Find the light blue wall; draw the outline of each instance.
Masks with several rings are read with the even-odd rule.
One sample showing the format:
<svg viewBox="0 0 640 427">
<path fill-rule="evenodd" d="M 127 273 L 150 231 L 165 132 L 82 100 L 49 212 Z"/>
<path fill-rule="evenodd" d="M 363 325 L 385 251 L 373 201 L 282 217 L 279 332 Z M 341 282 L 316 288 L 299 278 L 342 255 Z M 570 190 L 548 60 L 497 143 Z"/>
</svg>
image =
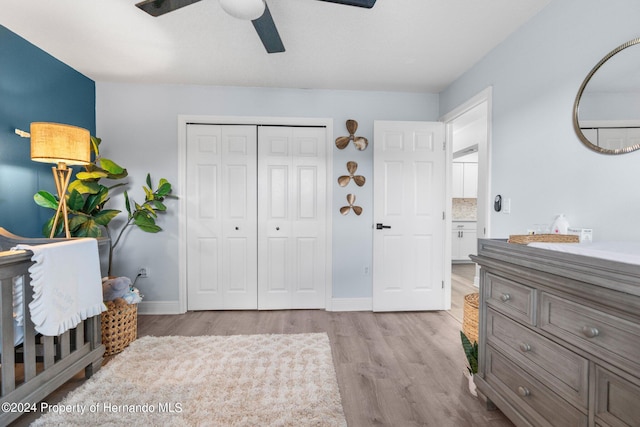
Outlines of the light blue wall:
<svg viewBox="0 0 640 427">
<path fill-rule="evenodd" d="M 594 240 L 640 240 L 640 192 L 637 185 L 640 180 L 640 152 L 617 156 L 607 156 L 591 151 L 582 145 L 572 128 L 572 109 L 575 96 L 583 80 L 594 65 L 610 51 L 622 43 L 640 36 L 640 3 L 636 0 L 554 0 L 536 16 L 484 58 L 479 63 L 440 94 L 440 112 L 445 114 L 488 86 L 493 86 L 491 178 L 490 200 L 498 193 L 511 199 L 511 214 L 491 213 L 491 237 L 501 237 L 524 232 L 535 224 L 543 223 L 550 224 L 555 214 L 564 212 L 572 226 L 594 228 Z"/>
<path fill-rule="evenodd" d="M 165 177 L 178 186 L 177 116 L 182 115 L 330 118 L 334 120 L 334 139 L 347 134 L 345 126 L 346 119 L 356 119 L 359 124 L 357 134 L 373 141 L 373 120 L 436 120 L 438 116 L 438 96 L 433 94 L 285 89 L 98 83 L 96 87 L 97 95 L 97 133 L 103 140 L 101 148 L 104 155 L 118 161 L 128 168 L 132 183 L 131 187 L 135 192 L 149 170 L 155 178 Z M 333 156 L 333 297 L 338 298 L 371 298 L 371 276 L 364 274 L 364 266 L 371 267 L 372 247 L 372 146 L 360 153 L 351 146 L 341 151 L 332 144 Z M 160 224 L 166 230 L 156 235 L 144 234 L 135 229 L 115 255 L 116 274 L 133 276 L 141 265 L 151 266 L 152 278 L 138 281 L 146 301 L 173 301 L 178 299 L 178 232 L 177 203 L 170 201 L 171 214 L 163 217 Z M 370 179 L 365 186 L 357 189 L 357 204 L 365 208 L 362 216 L 340 215 L 338 208 L 346 204 L 345 195 L 354 189 L 338 187 L 337 177 L 345 174 L 348 160 L 358 161 L 358 173 Z"/>
<path fill-rule="evenodd" d="M 33 196 L 40 188 L 56 193 L 50 165 L 31 162 L 30 157 L 30 140 L 16 135 L 13 130 L 17 128 L 28 132 L 32 121 L 49 121 L 76 125 L 95 132 L 95 89 L 94 82 L 0 25 L 0 226 L 16 234 L 28 237 L 42 237 L 42 225 L 51 215 L 51 211 L 38 207 L 33 200 Z"/>
</svg>

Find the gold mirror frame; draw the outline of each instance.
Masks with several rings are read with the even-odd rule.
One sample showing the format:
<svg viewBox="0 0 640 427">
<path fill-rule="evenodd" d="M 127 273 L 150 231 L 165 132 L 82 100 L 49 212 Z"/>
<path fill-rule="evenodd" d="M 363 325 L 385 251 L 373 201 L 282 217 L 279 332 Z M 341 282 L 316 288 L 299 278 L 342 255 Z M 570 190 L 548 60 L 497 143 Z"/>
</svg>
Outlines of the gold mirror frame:
<svg viewBox="0 0 640 427">
<path fill-rule="evenodd" d="M 578 120 L 579 106 L 582 95 L 587 85 L 596 72 L 610 59 L 617 54 L 625 49 L 640 43 L 640 38 L 636 38 L 625 43 L 619 46 L 610 52 L 600 61 L 593 68 L 586 77 L 579 89 L 574 103 L 573 114 L 573 123 L 575 131 L 582 143 L 586 145 L 588 148 L 603 154 L 625 154 L 640 149 L 640 144 L 637 144 L 622 148 L 614 149 L 608 149 L 600 147 L 594 144 L 586 137 L 582 131 Z"/>
</svg>

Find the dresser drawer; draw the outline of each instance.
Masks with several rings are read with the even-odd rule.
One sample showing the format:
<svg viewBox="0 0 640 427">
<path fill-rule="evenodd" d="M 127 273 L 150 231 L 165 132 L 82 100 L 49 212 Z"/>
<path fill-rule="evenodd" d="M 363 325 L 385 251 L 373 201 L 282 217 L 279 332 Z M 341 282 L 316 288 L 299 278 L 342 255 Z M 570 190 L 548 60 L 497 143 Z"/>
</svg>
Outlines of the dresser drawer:
<svg viewBox="0 0 640 427">
<path fill-rule="evenodd" d="M 487 342 L 498 348 L 525 368 L 564 398 L 575 405 L 586 409 L 588 404 L 588 360 L 515 322 L 495 312 L 491 309 L 487 309 Z"/>
<path fill-rule="evenodd" d="M 540 328 L 580 347 L 603 359 L 613 362 L 620 361 L 639 370 L 640 366 L 638 359 L 640 354 L 638 342 L 640 342 L 640 325 L 596 309 L 545 293 L 541 293 Z"/>
<path fill-rule="evenodd" d="M 528 374 L 492 347 L 487 345 L 487 370 L 485 374 L 485 379 L 487 383 L 500 391 L 502 396 L 507 399 L 514 405 L 522 410 L 522 415 L 533 425 L 541 427 L 557 426 L 562 427 L 587 426 L 588 422 L 587 416 L 554 393 L 534 377 Z"/>
<path fill-rule="evenodd" d="M 535 289 L 494 274 L 487 273 L 485 277 L 484 291 L 485 293 L 486 303 L 497 311 L 524 322 L 535 326 L 535 315 L 536 293 Z"/>
<path fill-rule="evenodd" d="M 631 382 L 598 366 L 596 368 L 596 393 L 595 416 L 613 427 L 624 426 L 636 427 L 640 425 L 640 385 Z"/>
</svg>

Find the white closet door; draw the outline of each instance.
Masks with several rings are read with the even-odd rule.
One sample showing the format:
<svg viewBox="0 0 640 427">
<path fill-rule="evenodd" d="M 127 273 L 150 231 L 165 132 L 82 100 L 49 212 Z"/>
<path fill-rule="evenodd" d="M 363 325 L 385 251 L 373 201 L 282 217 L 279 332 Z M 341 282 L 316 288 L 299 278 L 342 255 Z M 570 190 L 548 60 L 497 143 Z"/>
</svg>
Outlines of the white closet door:
<svg viewBox="0 0 640 427">
<path fill-rule="evenodd" d="M 187 125 L 187 192 L 185 196 L 187 209 L 187 310 L 238 309 L 257 309 L 257 230 L 256 179 L 256 126 Z"/>
<path fill-rule="evenodd" d="M 286 127 L 275 127 L 261 126 L 258 131 L 258 192 L 259 196 L 258 211 L 258 268 L 259 278 L 258 303 L 259 309 L 324 308 L 325 304 L 326 186 L 326 128 Z"/>
</svg>

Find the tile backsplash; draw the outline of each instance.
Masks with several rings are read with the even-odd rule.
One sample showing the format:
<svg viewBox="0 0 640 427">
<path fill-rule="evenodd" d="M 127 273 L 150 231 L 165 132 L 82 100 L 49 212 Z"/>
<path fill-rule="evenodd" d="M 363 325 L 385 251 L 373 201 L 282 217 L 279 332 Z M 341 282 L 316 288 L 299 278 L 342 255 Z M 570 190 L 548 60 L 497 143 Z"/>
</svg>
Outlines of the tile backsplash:
<svg viewBox="0 0 640 427">
<path fill-rule="evenodd" d="M 452 219 L 455 220 L 473 221 L 477 220 L 477 198 L 452 198 Z"/>
</svg>

